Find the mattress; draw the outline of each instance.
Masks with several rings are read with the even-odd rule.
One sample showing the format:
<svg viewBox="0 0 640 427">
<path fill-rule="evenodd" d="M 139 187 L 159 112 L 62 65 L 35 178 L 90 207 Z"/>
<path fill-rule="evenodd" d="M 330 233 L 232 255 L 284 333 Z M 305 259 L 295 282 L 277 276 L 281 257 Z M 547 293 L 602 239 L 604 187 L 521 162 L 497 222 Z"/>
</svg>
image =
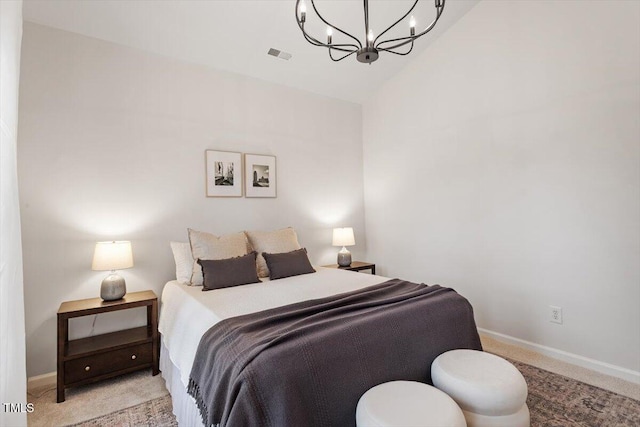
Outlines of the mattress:
<svg viewBox="0 0 640 427">
<path fill-rule="evenodd" d="M 186 286 L 172 280 L 166 284 L 161 297 L 162 307 L 160 315 L 159 330 L 162 336 L 164 354 L 179 373 L 179 379 L 186 390 L 198 345 L 203 334 L 215 324 L 224 319 L 308 300 L 322 298 L 360 289 L 387 281 L 386 277 L 330 268 L 316 267 L 317 272 L 288 278 L 203 292 L 201 286 Z M 171 382 L 176 383 L 175 377 Z"/>
</svg>

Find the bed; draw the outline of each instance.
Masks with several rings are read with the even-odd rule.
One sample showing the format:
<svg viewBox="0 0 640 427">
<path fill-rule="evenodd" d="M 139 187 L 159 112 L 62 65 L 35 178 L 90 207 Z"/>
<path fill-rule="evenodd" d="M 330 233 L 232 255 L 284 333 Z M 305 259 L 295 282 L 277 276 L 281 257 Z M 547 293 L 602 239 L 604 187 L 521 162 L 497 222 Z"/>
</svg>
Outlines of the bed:
<svg viewBox="0 0 640 427">
<path fill-rule="evenodd" d="M 337 299 L 359 299 L 366 292 L 386 292 L 390 278 L 329 268 L 316 267 L 316 273 L 307 274 L 203 292 L 201 287 L 183 285 L 175 281 L 169 281 L 163 289 L 159 329 L 161 334 L 160 368 L 172 397 L 174 414 L 181 426 L 203 426 L 200 403 L 188 392 L 195 360 L 198 366 L 208 372 L 217 365 L 202 365 L 200 343 L 209 331 L 243 319 L 252 319 L 265 313 L 269 315 L 293 307 L 315 305 L 317 301 L 334 304 Z M 239 384 L 227 385 L 233 396 L 223 396 L 225 416 L 215 415 L 207 416 L 207 424 L 216 425 L 222 420 L 222 426 L 249 425 L 355 425 L 355 404 L 359 395 L 367 389 L 385 380 L 406 379 L 430 382 L 429 368 L 432 360 L 439 354 L 452 348 L 481 349 L 470 303 L 450 289 L 442 288 L 443 297 L 428 307 L 449 306 L 441 315 L 437 309 L 421 309 L 409 316 L 414 319 L 417 313 L 429 312 L 430 323 L 424 326 L 424 332 L 442 338 L 424 352 L 423 360 L 408 356 L 414 366 L 395 353 L 391 356 L 395 362 L 386 369 L 365 372 L 358 377 L 357 386 L 349 387 L 338 386 L 333 391 L 330 384 L 341 382 L 319 377 L 329 374 L 335 366 L 344 364 L 348 372 L 362 371 L 363 361 L 379 356 L 381 351 L 363 352 L 368 344 L 353 347 L 352 352 L 362 352 L 337 363 L 335 358 L 327 362 L 328 366 L 322 366 L 322 360 L 312 362 L 319 368 L 307 371 L 309 378 L 300 378 L 300 370 L 295 375 L 301 384 L 322 384 L 321 390 L 309 391 L 292 390 L 289 380 L 272 389 L 264 381 L 273 381 L 273 377 L 265 377 L 260 388 L 263 392 L 257 398 L 254 386 L 244 390 L 248 381 L 245 377 Z M 296 415 L 270 414 L 269 399 L 280 393 L 301 393 L 297 398 L 289 398 L 292 407 L 279 411 Z M 394 311 L 385 307 L 376 310 L 376 321 L 382 321 Z M 306 392 L 319 397 L 305 404 L 302 394 Z M 413 286 L 422 290 L 425 286 L 393 282 L 393 286 Z M 339 355 L 352 347 L 335 348 L 334 353 Z M 376 337 L 377 345 L 384 345 L 385 337 Z M 321 345 L 314 348 L 314 352 L 323 352 Z M 389 317 L 391 322 L 397 322 L 398 318 Z M 396 378 L 397 374 L 412 378 Z M 348 367 L 358 359 L 357 366 Z M 261 372 L 267 372 L 271 369 L 257 369 Z M 278 358 L 272 354 L 271 363 Z M 395 342 L 389 351 L 397 348 Z M 349 321 L 341 320 L 347 326 Z"/>
</svg>

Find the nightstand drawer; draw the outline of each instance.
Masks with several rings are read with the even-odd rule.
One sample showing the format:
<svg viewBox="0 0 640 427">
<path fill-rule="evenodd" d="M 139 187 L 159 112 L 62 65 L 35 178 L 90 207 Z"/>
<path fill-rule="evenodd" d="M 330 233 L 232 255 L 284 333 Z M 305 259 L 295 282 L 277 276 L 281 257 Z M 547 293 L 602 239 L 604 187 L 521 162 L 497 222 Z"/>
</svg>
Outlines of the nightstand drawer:
<svg viewBox="0 0 640 427">
<path fill-rule="evenodd" d="M 152 363 L 152 343 L 146 343 L 113 351 L 106 352 L 76 359 L 70 360 L 64 363 L 65 382 L 69 384 L 100 376 L 109 373 L 132 368 L 142 365 Z"/>
</svg>

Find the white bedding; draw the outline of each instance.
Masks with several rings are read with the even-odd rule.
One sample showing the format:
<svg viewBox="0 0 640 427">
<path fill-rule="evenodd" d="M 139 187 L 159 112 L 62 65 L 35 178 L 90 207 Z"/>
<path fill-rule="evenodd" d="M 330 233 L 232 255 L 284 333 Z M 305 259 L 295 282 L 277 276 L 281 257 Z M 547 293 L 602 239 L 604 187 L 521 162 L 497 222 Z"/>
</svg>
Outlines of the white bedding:
<svg viewBox="0 0 640 427">
<path fill-rule="evenodd" d="M 187 387 L 192 365 L 199 342 L 202 336 L 211 326 L 224 319 L 307 300 L 326 297 L 367 287 L 386 281 L 386 277 L 329 268 L 315 267 L 315 273 L 258 283 L 202 292 L 202 287 L 182 285 L 175 281 L 170 281 L 165 285 L 162 295 L 162 307 L 160 315 L 159 329 L 172 362 L 179 370 L 182 383 Z"/>
</svg>

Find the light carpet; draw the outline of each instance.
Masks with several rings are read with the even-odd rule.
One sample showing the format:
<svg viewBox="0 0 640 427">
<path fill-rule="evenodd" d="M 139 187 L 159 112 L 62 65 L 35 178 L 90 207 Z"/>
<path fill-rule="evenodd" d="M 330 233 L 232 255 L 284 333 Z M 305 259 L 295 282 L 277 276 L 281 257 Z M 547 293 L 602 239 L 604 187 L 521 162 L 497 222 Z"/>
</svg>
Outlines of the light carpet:
<svg viewBox="0 0 640 427">
<path fill-rule="evenodd" d="M 56 403 L 56 388 L 55 384 L 28 390 L 27 401 L 34 404 L 34 412 L 28 415 L 28 425 L 39 427 L 60 426 L 73 424 L 118 411 L 118 410 L 153 400 L 168 395 L 164 380 L 161 375 L 151 376 L 151 369 L 148 369 L 85 386 L 67 389 L 65 402 Z"/>
</svg>

